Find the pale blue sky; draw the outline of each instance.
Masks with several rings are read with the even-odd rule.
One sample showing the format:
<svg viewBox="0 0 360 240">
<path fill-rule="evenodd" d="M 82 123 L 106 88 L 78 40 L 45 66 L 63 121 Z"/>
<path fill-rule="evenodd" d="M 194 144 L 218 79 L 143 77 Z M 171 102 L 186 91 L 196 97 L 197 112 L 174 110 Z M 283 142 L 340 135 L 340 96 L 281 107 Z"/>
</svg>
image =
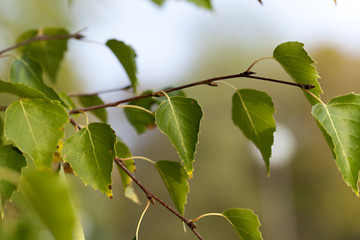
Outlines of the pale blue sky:
<svg viewBox="0 0 360 240">
<path fill-rule="evenodd" d="M 87 27 L 84 33 L 90 39 L 104 42 L 110 38 L 116 38 L 130 44 L 136 51 L 138 55 L 137 61 L 140 81 L 152 81 L 162 85 L 171 78 L 180 74 L 187 68 L 203 45 L 216 45 L 216 41 L 227 41 L 232 44 L 237 43 L 246 45 L 249 50 L 263 49 L 263 46 L 272 46 L 263 55 L 268 56 L 277 45 L 286 41 L 299 41 L 305 43 L 305 47 L 309 49 L 323 45 L 330 45 L 349 53 L 360 56 L 360 0 L 340 0 L 336 7 L 332 0 L 264 0 L 264 7 L 255 0 L 213 0 L 214 11 L 210 12 L 196 7 L 186 1 L 170 0 L 160 9 L 149 0 L 105 0 L 100 2 L 95 0 L 75 0 L 71 8 L 72 13 L 78 17 L 74 27 L 79 29 Z M 77 61 L 80 57 L 79 68 L 87 79 L 103 79 L 87 85 L 88 90 L 109 88 L 119 86 L 119 73 L 126 83 L 126 77 L 118 66 L 117 62 L 109 52 L 101 46 L 89 46 L 79 43 L 72 48 L 69 55 Z"/>
</svg>

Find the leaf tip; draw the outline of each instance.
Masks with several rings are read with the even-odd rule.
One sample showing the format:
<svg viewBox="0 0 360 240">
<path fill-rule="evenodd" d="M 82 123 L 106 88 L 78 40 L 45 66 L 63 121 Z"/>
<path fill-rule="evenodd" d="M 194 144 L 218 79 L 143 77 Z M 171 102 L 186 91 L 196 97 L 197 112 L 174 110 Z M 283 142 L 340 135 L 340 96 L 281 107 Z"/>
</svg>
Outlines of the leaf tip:
<svg viewBox="0 0 360 240">
<path fill-rule="evenodd" d="M 354 189 L 354 192 L 358 198 L 359 196 L 359 192 L 357 188 L 355 191 Z"/>
</svg>

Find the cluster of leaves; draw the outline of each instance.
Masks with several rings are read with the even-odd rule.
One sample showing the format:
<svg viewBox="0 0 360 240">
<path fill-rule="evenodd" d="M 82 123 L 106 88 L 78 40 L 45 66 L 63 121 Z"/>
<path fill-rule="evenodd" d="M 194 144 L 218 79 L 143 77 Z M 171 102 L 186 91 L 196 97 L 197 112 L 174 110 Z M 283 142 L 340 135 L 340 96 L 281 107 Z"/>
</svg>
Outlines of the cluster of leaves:
<svg viewBox="0 0 360 240">
<path fill-rule="evenodd" d="M 45 28 L 26 32 L 18 38 L 17 44 L 20 55 L 11 63 L 9 81 L 0 80 L 0 92 L 14 95 L 19 98 L 6 107 L 4 120 L 0 119 L 1 140 L 0 151 L 0 201 L 2 214 L 8 201 L 16 196 L 21 209 L 31 209 L 56 239 L 84 239 L 83 231 L 76 214 L 64 175 L 64 165 L 69 165 L 73 173 L 88 185 L 112 198 L 112 175 L 114 159 L 122 159 L 129 173 L 117 165 L 123 183 L 124 195 L 135 202 L 139 201 L 133 189 L 134 159 L 127 146 L 107 123 L 106 106 L 98 95 L 78 96 L 78 102 L 85 108 L 78 108 L 71 97 L 65 93 L 60 93 L 45 83 L 45 76 L 55 83 L 58 70 L 66 50 L 69 38 L 76 38 L 64 29 L 56 28 Z M 193 174 L 193 165 L 203 112 L 197 99 L 186 97 L 184 91 L 172 91 L 176 88 L 169 88 L 159 92 L 146 91 L 127 101 L 129 105 L 123 105 L 126 117 L 139 134 L 155 127 L 168 136 L 178 153 L 181 162 L 164 160 L 155 162 L 151 161 L 161 176 L 179 214 L 184 214 L 190 180 Z M 272 58 L 277 61 L 299 86 L 312 86 L 312 88 L 301 87 L 312 106 L 312 113 L 334 156 L 337 165 L 347 185 L 358 195 L 358 174 L 360 169 L 359 138 L 360 95 L 350 94 L 334 98 L 327 103 L 322 102 L 320 95 L 322 91 L 318 81 L 318 75 L 312 60 L 299 42 L 287 42 L 275 47 Z M 264 92 L 251 89 L 239 89 L 235 89 L 232 100 L 232 118 L 234 123 L 243 133 L 260 151 L 268 173 L 270 172 L 270 159 L 276 125 L 273 116 L 275 108 L 270 96 Z M 227 210 L 220 214 L 204 214 L 224 216 L 232 225 L 243 240 L 262 239 L 259 229 L 260 224 L 257 217 L 251 210 L 234 208 Z M 137 94 L 138 84 L 135 52 L 128 44 L 111 38 L 105 45 L 112 51 L 127 74 L 134 94 Z M 90 111 L 100 120 L 80 127 L 72 118 L 76 113 Z M 73 124 L 76 131 L 65 134 L 66 125 Z M 210 1 L 192 1 L 200 5 Z M 241 77 L 249 76 L 250 72 L 246 71 Z M 216 80 L 206 82 L 216 85 Z M 45 38 L 33 40 L 40 35 Z M 165 1 L 154 1 L 160 4 Z M 57 206 L 62 205 L 61 211 Z"/>
<path fill-rule="evenodd" d="M 76 132 L 65 138 L 65 126 L 71 122 L 70 111 L 76 109 L 76 105 L 70 97 L 64 93 L 59 93 L 53 88 L 44 83 L 44 73 L 55 83 L 57 72 L 67 47 L 68 39 L 43 39 L 30 42 L 17 50 L 23 55 L 18 57 L 11 64 L 9 81 L 0 80 L 0 92 L 18 96 L 18 99 L 6 107 L 5 118 L 1 123 L 2 144 L 0 148 L 1 173 L 0 178 L 1 209 L 2 213 L 16 189 L 18 201 L 28 208 L 42 221 L 56 239 L 72 239 L 73 233 L 79 239 L 84 238 L 64 178 L 60 177 L 64 174 L 63 164 L 69 164 L 73 173 L 88 185 L 112 198 L 111 186 L 112 182 L 111 174 L 113 170 L 114 158 L 123 159 L 129 171 L 134 173 L 135 165 L 128 147 L 120 139 L 106 122 L 107 118 L 106 110 L 101 108 L 92 112 L 102 121 L 90 123 L 83 127 L 76 125 Z M 153 162 L 164 182 L 180 214 L 184 213 L 187 195 L 189 191 L 188 180 L 192 175 L 202 111 L 200 106 L 196 100 L 184 96 L 184 92 L 180 91 L 158 96 L 131 101 L 125 108 L 125 113 L 130 122 L 140 134 L 150 127 L 156 126 L 169 137 L 177 150 L 183 163 L 168 161 Z M 106 44 L 116 56 L 128 75 L 135 93 L 138 83 L 136 75 L 135 52 L 131 47 L 120 41 L 111 39 Z M 257 236 L 261 236 L 258 231 L 259 223 L 256 216 L 250 211 L 233 209 L 225 211 L 223 216 L 232 223 L 241 235 L 249 228 L 253 228 Z M 18 37 L 18 44 L 38 36 L 63 36 L 69 33 L 65 29 L 46 28 L 39 30 L 31 30 Z M 138 203 L 138 198 L 133 190 L 131 178 L 118 166 L 126 196 Z M 85 107 L 104 104 L 97 94 L 91 96 L 79 96 L 79 102 Z M 243 215 L 251 214 L 256 221 L 244 219 L 238 219 Z M 65 206 L 66 211 L 60 210 L 57 205 Z M 150 110 L 157 107 L 155 113 Z"/>
</svg>

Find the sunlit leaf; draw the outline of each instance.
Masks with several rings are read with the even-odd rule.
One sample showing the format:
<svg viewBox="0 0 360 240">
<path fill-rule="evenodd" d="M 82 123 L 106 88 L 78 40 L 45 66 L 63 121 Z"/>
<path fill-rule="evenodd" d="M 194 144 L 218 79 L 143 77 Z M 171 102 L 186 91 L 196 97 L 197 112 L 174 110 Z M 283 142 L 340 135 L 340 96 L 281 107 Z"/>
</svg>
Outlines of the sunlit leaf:
<svg viewBox="0 0 360 240">
<path fill-rule="evenodd" d="M 316 87 L 310 90 L 309 90 L 319 98 L 322 90 L 318 81 L 319 77 L 315 67 L 313 65 L 314 61 L 308 54 L 303 47 L 304 45 L 303 43 L 295 42 L 287 42 L 277 46 L 273 53 L 273 56 L 281 65 L 296 83 L 305 84 L 310 84 Z M 313 106 L 318 102 L 310 95 L 306 94 L 307 97 Z"/>
<path fill-rule="evenodd" d="M 244 240 L 261 240 L 263 239 L 259 230 L 257 229 L 260 227 L 260 223 L 258 217 L 254 214 L 252 210 L 235 208 L 233 209 L 229 209 L 225 211 L 222 213 L 225 218 L 231 223 L 241 239 Z"/>
<path fill-rule="evenodd" d="M 271 156 L 271 150 L 274 140 L 273 134 L 276 129 L 275 122 L 273 116 L 275 112 L 274 105 L 270 97 L 265 92 L 249 89 L 242 89 L 234 93 L 232 103 L 232 117 L 234 124 L 240 128 L 246 137 L 252 141 L 260 151 L 266 166 L 267 171 L 269 174 L 269 168 L 270 164 L 269 160 Z"/>
<path fill-rule="evenodd" d="M 55 92 L 53 88 L 46 86 L 43 80 L 42 73 L 42 69 L 39 63 L 33 60 L 26 54 L 19 59 L 17 59 L 12 63 L 10 71 L 10 81 L 14 83 L 21 83 L 27 85 L 32 88 L 36 89 L 45 94 L 49 99 L 61 101 L 59 95 Z"/>
<path fill-rule="evenodd" d="M 101 98 L 96 95 L 92 96 L 83 96 L 79 97 L 79 100 L 81 104 L 85 107 L 95 106 L 96 105 L 100 105 L 104 104 L 104 103 Z M 103 107 L 102 109 L 98 109 L 90 112 L 92 113 L 100 119 L 101 121 L 106 122 L 107 122 L 107 113 L 105 109 Z"/>
<path fill-rule="evenodd" d="M 195 99 L 182 97 L 171 97 L 170 99 L 162 102 L 156 111 L 155 115 L 156 123 L 160 130 L 168 136 L 175 147 L 183 162 L 188 174 L 192 175 L 193 169 L 193 162 L 195 157 L 196 147 L 198 141 L 198 137 L 200 124 L 203 114 L 200 106 Z"/>
<path fill-rule="evenodd" d="M 357 195 L 359 194 L 358 183 L 358 178 L 360 167 L 360 153 L 359 149 L 360 143 L 360 95 L 349 94 L 334 98 L 326 104 L 320 103 L 313 107 L 312 113 L 324 135 L 335 158 L 336 163 L 347 185 L 350 186 Z"/>
<path fill-rule="evenodd" d="M 38 168 L 49 168 L 53 158 L 53 153 L 56 151 L 58 142 L 64 135 L 63 128 L 65 124 L 69 121 L 69 117 L 63 106 L 61 106 L 58 102 L 54 102 L 44 99 L 21 99 L 13 103 L 6 109 L 5 126 L 5 135 L 9 140 L 13 141 L 20 150 L 26 153 L 31 157 Z"/>
<path fill-rule="evenodd" d="M 12 146 L 8 145 L 4 146 L 0 146 L 0 204 L 1 202 L 0 209 L 2 213 L 5 206 L 5 202 L 10 199 L 14 191 L 16 190 L 18 181 L 20 177 L 21 170 L 26 164 L 25 158 L 19 150 Z"/>
<path fill-rule="evenodd" d="M 20 51 L 24 53 L 28 53 L 31 57 L 40 63 L 53 82 L 55 82 L 57 73 L 59 69 L 62 60 L 67 49 L 67 39 L 53 39 L 51 40 L 46 40 L 36 41 L 25 45 L 19 48 Z M 49 36 L 60 35 L 65 35 L 69 34 L 68 31 L 62 28 L 44 28 L 37 30 L 31 30 L 24 33 L 17 39 L 17 43 L 37 36 L 41 36 L 45 35 Z"/>
<path fill-rule="evenodd" d="M 152 128 L 155 126 L 155 118 L 154 114 L 152 114 L 143 110 L 129 107 L 125 108 L 124 109 L 125 115 L 128 120 L 131 124 L 136 130 L 138 134 L 144 133 L 147 129 Z M 152 106 L 157 102 L 152 98 L 145 98 L 143 99 L 136 100 L 129 102 L 129 105 L 132 105 L 139 106 L 146 109 L 150 111 Z M 152 91 L 148 91 L 143 93 L 143 95 L 146 94 L 150 93 Z"/>
<path fill-rule="evenodd" d="M 187 196 L 189 189 L 188 183 L 187 181 L 189 177 L 186 171 L 182 165 L 178 162 L 168 161 L 162 160 L 164 161 L 158 161 L 155 165 L 161 176 L 165 184 L 174 203 L 180 214 L 184 213 Z"/>
<path fill-rule="evenodd" d="M 38 90 L 30 87 L 24 84 L 17 83 L 7 82 L 0 80 L 0 92 L 3 93 L 7 93 L 15 95 L 20 97 L 27 98 L 44 98 L 46 97 L 45 94 L 44 94 Z"/>
<path fill-rule="evenodd" d="M 82 129 L 67 140 L 64 144 L 62 152 L 63 159 L 67 162 L 69 162 L 73 169 L 75 174 L 79 176 L 85 184 L 88 184 L 94 188 L 98 189 L 109 197 L 112 197 L 111 185 L 112 183 L 111 175 L 115 153 L 114 146 L 116 139 L 114 132 L 109 125 L 102 123 L 90 123 L 87 127 Z"/>
<path fill-rule="evenodd" d="M 124 42 L 113 39 L 109 40 L 108 40 L 106 44 L 115 55 L 117 57 L 121 64 L 124 68 L 131 82 L 131 84 L 135 92 L 136 92 L 138 83 L 137 76 L 136 77 L 137 69 L 135 59 L 136 58 L 136 54 L 134 50 L 128 45 L 127 46 Z"/>
<path fill-rule="evenodd" d="M 57 176 L 47 171 L 38 171 L 30 170 L 24 172 L 19 184 L 19 193 L 21 206 L 23 210 L 33 214 L 33 216 L 37 216 L 41 221 L 50 231 L 56 240 L 73 240 L 73 233 L 76 227 L 76 214 L 70 196 L 70 194 L 65 182 Z"/>
<path fill-rule="evenodd" d="M 126 197 L 136 203 L 139 204 L 140 202 L 133 188 L 132 183 L 132 179 L 117 165 L 116 165 L 121 177 L 123 186 L 124 193 L 125 197 Z M 115 146 L 116 157 L 120 158 L 120 159 L 133 157 L 130 151 L 130 150 L 125 143 L 124 143 L 118 138 L 116 143 Z M 129 159 L 124 161 L 125 164 L 127 168 L 130 172 L 135 172 L 136 168 L 134 161 L 131 159 Z"/>
</svg>

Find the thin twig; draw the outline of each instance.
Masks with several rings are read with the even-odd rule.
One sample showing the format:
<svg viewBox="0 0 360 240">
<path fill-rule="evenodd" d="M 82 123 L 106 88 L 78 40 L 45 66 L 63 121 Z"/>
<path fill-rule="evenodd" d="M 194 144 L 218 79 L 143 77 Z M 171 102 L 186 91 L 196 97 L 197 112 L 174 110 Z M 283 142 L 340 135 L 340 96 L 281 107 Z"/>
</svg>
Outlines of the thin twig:
<svg viewBox="0 0 360 240">
<path fill-rule="evenodd" d="M 83 108 L 70 110 L 68 114 L 75 114 L 75 113 L 91 111 L 99 109 L 111 107 L 115 107 L 120 104 L 126 103 L 132 101 L 152 97 L 159 97 L 164 95 L 163 92 L 167 93 L 192 87 L 196 86 L 203 85 L 217 86 L 215 82 L 221 80 L 231 79 L 236 78 L 248 78 L 272 82 L 289 85 L 301 88 L 302 89 L 311 89 L 315 86 L 308 84 L 301 84 L 263 77 L 253 76 L 254 72 L 249 72 L 245 71 L 245 72 L 237 74 L 218 77 L 208 79 L 188 84 L 177 87 L 164 90 L 147 94 L 142 95 L 121 100 L 115 102 Z"/>
<path fill-rule="evenodd" d="M 83 35 L 78 32 L 77 33 L 64 35 L 39 35 L 29 39 L 25 40 L 7 48 L 0 51 L 0 55 L 4 54 L 4 53 L 22 46 L 29 44 L 33 42 L 45 40 L 52 40 L 67 39 L 71 39 L 71 38 L 80 40 L 80 39 L 84 38 L 84 35 Z"/>
<path fill-rule="evenodd" d="M 76 127 L 74 128 L 77 128 L 79 130 L 83 129 L 82 128 L 74 119 L 70 117 L 69 120 L 70 118 L 70 123 Z"/>
<path fill-rule="evenodd" d="M 127 86 L 122 88 L 110 89 L 101 91 L 92 93 L 71 93 L 67 95 L 70 97 L 81 97 L 92 96 L 96 96 L 100 94 L 109 93 L 119 91 L 126 91 L 130 89 L 131 87 L 132 86 Z"/>
<path fill-rule="evenodd" d="M 158 202 L 175 215 L 185 223 L 194 233 L 198 238 L 199 240 L 203 240 L 203 239 L 196 230 L 196 226 L 195 223 L 194 223 L 183 216 L 178 212 L 152 193 L 148 190 L 146 188 L 127 168 L 125 164 L 122 160 L 118 158 L 114 158 L 115 163 L 124 170 L 127 175 L 139 186 L 146 195 L 149 200 L 154 204 L 154 200 Z"/>
<path fill-rule="evenodd" d="M 316 86 L 309 84 L 302 84 L 291 82 L 284 81 L 280 80 L 274 79 L 263 77 L 248 75 L 250 76 L 246 76 L 246 78 L 250 78 L 260 80 L 272 82 L 283 84 L 289 85 L 301 88 L 301 89 L 308 90 L 313 88 Z"/>
</svg>

